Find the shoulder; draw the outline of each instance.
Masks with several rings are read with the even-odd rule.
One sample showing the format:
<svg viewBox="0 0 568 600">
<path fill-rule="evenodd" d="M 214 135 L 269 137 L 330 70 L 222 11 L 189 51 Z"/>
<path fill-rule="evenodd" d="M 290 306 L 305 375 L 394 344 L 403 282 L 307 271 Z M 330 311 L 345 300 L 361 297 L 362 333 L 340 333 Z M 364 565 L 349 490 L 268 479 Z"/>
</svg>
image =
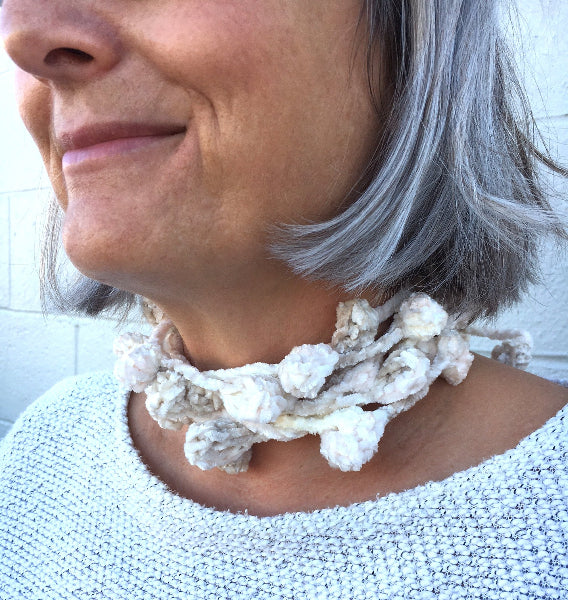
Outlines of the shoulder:
<svg viewBox="0 0 568 600">
<path fill-rule="evenodd" d="M 79 408 L 83 411 L 91 406 L 112 401 L 120 391 L 119 385 L 110 372 L 97 372 L 67 378 L 57 383 L 43 394 L 24 411 L 16 423 L 26 422 L 40 415 L 51 416 L 75 411 Z"/>
<path fill-rule="evenodd" d="M 120 403 L 126 399 L 126 394 L 114 379 L 111 373 L 101 372 L 68 378 L 55 385 L 26 409 L 0 444 L 0 471 L 6 467 L 6 462 L 13 463 L 17 460 L 23 460 L 26 455 L 33 456 L 38 447 L 47 448 L 54 452 L 57 446 L 61 446 L 80 435 L 88 436 L 95 430 L 108 430 L 112 428 L 113 416 L 120 407 Z"/>
<path fill-rule="evenodd" d="M 557 485 L 568 491 L 568 479 L 565 472 L 565 466 L 568 461 L 568 389 L 529 373 L 508 367 L 494 361 L 477 357 L 472 368 L 471 378 L 461 392 L 455 410 L 459 416 L 455 439 L 459 439 L 465 460 L 464 468 L 481 463 L 494 456 L 502 474 L 509 469 L 509 477 L 513 477 L 513 470 L 518 470 L 519 478 L 518 484 L 540 486 L 545 473 L 554 470 L 560 478 L 556 477 Z M 495 472 L 493 478 L 498 477 L 499 473 Z"/>
<path fill-rule="evenodd" d="M 568 402 L 568 389 L 547 380 L 524 371 L 506 366 L 494 360 L 477 356 L 465 381 L 454 389 L 447 386 L 443 394 L 453 396 L 452 405 L 457 429 L 464 436 L 468 437 L 472 445 L 481 450 L 485 445 L 484 457 L 501 454 L 514 447 L 523 439 L 539 429 L 550 419 L 554 418 Z"/>
<path fill-rule="evenodd" d="M 111 374 L 98 373 L 63 380 L 37 400 L 23 413 L 0 445 L 0 543 L 10 564 L 26 563 L 31 577 L 52 575 L 58 564 L 54 557 L 59 556 L 68 570 L 68 556 L 79 560 L 86 533 L 97 536 L 98 517 L 107 499 L 109 482 L 103 478 L 111 471 L 117 478 L 123 473 L 117 459 L 120 438 L 117 433 L 128 395 L 114 382 Z M 17 570 L 0 572 L 0 584 L 17 585 L 28 578 L 18 579 Z"/>
<path fill-rule="evenodd" d="M 462 399 L 465 410 L 469 410 L 473 423 L 484 429 L 499 443 L 500 438 L 503 451 L 513 447 L 522 439 L 541 428 L 548 420 L 554 418 L 568 402 L 568 388 L 562 386 L 527 372 L 512 368 L 493 360 L 477 357 L 472 368 L 471 376 L 464 382 Z"/>
<path fill-rule="evenodd" d="M 386 491 L 403 491 L 429 481 L 442 481 L 455 474 L 483 464 L 489 459 L 503 455 L 513 450 L 516 457 L 521 455 L 515 450 L 525 438 L 549 441 L 552 434 L 565 445 L 568 438 L 568 420 L 562 409 L 568 402 L 568 390 L 543 379 L 477 355 L 466 380 L 456 387 L 440 380 L 434 383 L 426 397 L 409 411 L 398 416 L 387 428 L 380 447 L 384 464 L 388 464 L 390 483 Z M 531 450 L 535 459 L 540 452 L 539 446 Z M 556 457 L 565 462 L 566 458 L 557 452 Z"/>
<path fill-rule="evenodd" d="M 119 385 L 113 376 L 111 372 L 103 371 L 65 378 L 56 384 L 42 395 L 30 408 L 36 408 L 56 402 L 64 402 L 70 399 L 80 397 L 84 399 L 89 398 L 103 398 L 106 396 L 114 394 L 119 389 Z"/>
<path fill-rule="evenodd" d="M 0 444 L 0 532 L 7 523 L 25 521 L 32 506 L 39 507 L 46 503 L 55 510 L 60 502 L 70 502 L 104 471 L 116 461 L 118 434 L 126 407 L 128 394 L 115 383 L 111 374 L 97 373 L 64 380 L 56 385 L 31 405 L 20 417 Z M 67 490 L 70 495 L 63 500 Z"/>
</svg>

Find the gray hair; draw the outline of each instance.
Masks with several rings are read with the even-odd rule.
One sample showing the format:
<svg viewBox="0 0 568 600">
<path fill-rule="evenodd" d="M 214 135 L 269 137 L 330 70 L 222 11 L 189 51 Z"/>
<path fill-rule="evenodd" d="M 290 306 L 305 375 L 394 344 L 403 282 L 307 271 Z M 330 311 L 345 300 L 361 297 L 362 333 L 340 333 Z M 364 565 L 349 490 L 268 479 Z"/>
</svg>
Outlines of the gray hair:
<svg viewBox="0 0 568 600">
<path fill-rule="evenodd" d="M 367 29 L 367 67 L 370 95 L 384 125 L 376 150 L 356 187 L 338 214 L 326 222 L 285 224 L 276 228 L 271 252 L 302 276 L 328 281 L 352 292 L 406 289 L 425 291 L 451 311 L 486 317 L 517 300 L 528 284 L 536 280 L 536 258 L 539 241 L 545 233 L 565 238 L 567 234 L 546 200 L 537 172 L 539 163 L 566 176 L 567 172 L 535 147 L 535 124 L 500 28 L 500 3 L 493 0 L 363 0 L 360 25 Z M 56 218 L 52 218 L 44 259 L 44 294 L 65 308 L 95 314 L 107 308 L 132 305 L 133 295 L 84 278 L 65 298 L 58 287 L 55 266 Z"/>
</svg>

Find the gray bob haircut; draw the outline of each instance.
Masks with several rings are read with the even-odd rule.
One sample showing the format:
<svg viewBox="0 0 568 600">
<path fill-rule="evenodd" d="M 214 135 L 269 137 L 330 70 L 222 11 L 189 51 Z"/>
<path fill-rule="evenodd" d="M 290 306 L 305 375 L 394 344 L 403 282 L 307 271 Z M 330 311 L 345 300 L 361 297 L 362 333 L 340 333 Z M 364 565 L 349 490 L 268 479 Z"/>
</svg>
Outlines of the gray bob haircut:
<svg viewBox="0 0 568 600">
<path fill-rule="evenodd" d="M 326 222 L 285 224 L 276 229 L 271 253 L 301 275 L 326 281 L 353 292 L 407 289 L 426 292 L 453 312 L 466 313 L 473 317 L 494 315 L 498 309 L 517 301 L 529 283 L 536 281 L 536 256 L 540 238 L 546 233 L 565 238 L 566 233 L 544 197 L 537 173 L 540 163 L 566 176 L 566 172 L 535 147 L 535 124 L 500 30 L 501 6 L 496 0 L 362 0 L 360 27 L 367 31 L 367 68 L 370 94 L 383 125 L 374 153 L 359 182 L 337 214 Z M 105 309 L 131 306 L 134 295 L 84 278 L 64 295 L 58 287 L 55 264 L 59 226 L 54 208 L 44 259 L 44 296 L 63 309 L 96 314 Z"/>
</svg>

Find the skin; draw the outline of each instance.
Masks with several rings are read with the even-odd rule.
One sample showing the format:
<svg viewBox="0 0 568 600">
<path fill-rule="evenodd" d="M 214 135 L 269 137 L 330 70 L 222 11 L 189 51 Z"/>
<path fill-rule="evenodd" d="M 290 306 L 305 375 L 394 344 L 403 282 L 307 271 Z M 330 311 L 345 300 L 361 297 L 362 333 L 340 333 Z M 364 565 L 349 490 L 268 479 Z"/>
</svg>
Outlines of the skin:
<svg viewBox="0 0 568 600">
<path fill-rule="evenodd" d="M 188 357 L 200 368 L 222 368 L 256 361 L 277 362 L 297 344 L 330 341 L 337 302 L 347 297 L 343 291 L 296 277 L 268 255 L 269 229 L 273 224 L 327 218 L 348 199 L 371 154 L 381 127 L 368 95 L 364 52 L 359 51 L 359 0 L 99 0 L 6 0 L 0 15 L 5 47 L 19 67 L 18 80 L 21 115 L 39 148 L 65 217 L 63 234 L 66 252 L 80 271 L 97 280 L 141 294 L 160 305 L 179 328 Z M 425 400 L 390 424 L 377 456 L 357 474 L 332 470 L 319 455 L 317 438 L 255 445 L 250 471 L 236 476 L 190 468 L 182 454 L 184 432 L 162 431 L 144 410 L 144 396 L 133 393 L 128 411 L 133 440 L 147 466 L 177 492 L 211 506 L 263 515 L 351 503 L 444 477 L 509 448 L 555 413 L 567 400 L 563 389 L 479 358 L 466 382 L 456 389 L 438 381 Z M 116 121 L 166 127 L 167 133 L 131 134 L 122 141 L 76 147 L 76 132 L 106 124 L 105 132 L 116 130 Z"/>
<path fill-rule="evenodd" d="M 371 152 L 379 127 L 367 95 L 362 53 L 354 52 L 359 1 L 305 2 L 196 0 L 75 2 L 49 1 L 38 10 L 34 1 L 6 2 L 3 13 L 6 47 L 17 63 L 37 76 L 22 73 L 19 77 L 22 116 L 40 149 L 57 196 L 66 213 L 63 233 L 66 252 L 80 271 L 97 280 L 144 295 L 164 307 L 187 341 L 189 354 L 199 367 L 219 367 L 251 361 L 252 354 L 241 351 L 243 337 L 264 341 L 258 352 L 276 359 L 289 352 L 289 339 L 277 348 L 265 332 L 296 312 L 298 297 L 305 299 L 309 319 L 316 321 L 317 335 L 327 334 L 334 322 L 319 309 L 322 303 L 334 313 L 337 294 L 330 300 L 324 286 L 312 286 L 292 277 L 283 265 L 267 260 L 267 227 L 277 223 L 328 217 L 348 195 Z M 78 169 L 62 170 L 62 152 L 56 139 L 87 124 L 125 120 L 166 122 L 186 128 L 186 132 L 146 150 Z M 61 48 L 73 47 L 94 57 L 88 64 Z"/>
</svg>

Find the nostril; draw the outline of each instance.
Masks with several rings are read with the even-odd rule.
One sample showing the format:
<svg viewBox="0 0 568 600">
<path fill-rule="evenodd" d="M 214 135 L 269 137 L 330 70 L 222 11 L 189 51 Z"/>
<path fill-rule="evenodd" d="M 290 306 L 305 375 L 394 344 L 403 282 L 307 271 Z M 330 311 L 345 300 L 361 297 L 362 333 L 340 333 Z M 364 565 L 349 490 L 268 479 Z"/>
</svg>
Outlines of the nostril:
<svg viewBox="0 0 568 600">
<path fill-rule="evenodd" d="M 90 54 L 74 48 L 68 48 L 62 47 L 50 51 L 46 56 L 44 60 L 44 63 L 49 66 L 54 66 L 73 63 L 76 64 L 83 64 L 91 62 L 94 58 Z"/>
</svg>

